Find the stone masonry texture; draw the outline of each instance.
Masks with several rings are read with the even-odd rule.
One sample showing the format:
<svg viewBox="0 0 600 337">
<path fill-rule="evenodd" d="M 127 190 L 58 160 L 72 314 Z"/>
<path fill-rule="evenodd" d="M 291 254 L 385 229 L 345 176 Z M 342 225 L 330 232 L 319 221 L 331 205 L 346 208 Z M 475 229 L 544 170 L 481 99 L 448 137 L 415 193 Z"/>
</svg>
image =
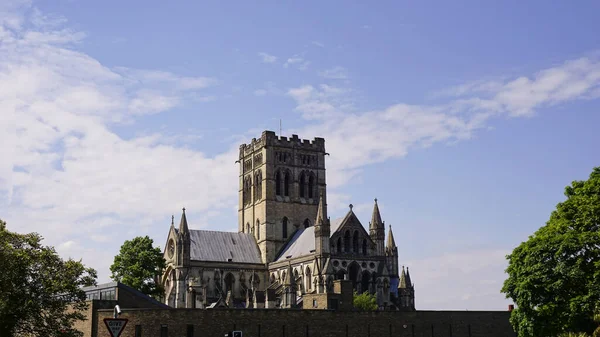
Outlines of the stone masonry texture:
<svg viewBox="0 0 600 337">
<path fill-rule="evenodd" d="M 222 337 L 227 333 L 236 330 L 242 331 L 244 337 L 391 337 L 510 337 L 516 336 L 509 322 L 510 312 L 492 311 L 440 311 L 388 312 L 384 311 L 364 312 L 333 311 L 325 310 L 235 309 L 215 309 L 205 310 L 183 309 L 131 309 L 123 312 L 120 318 L 128 318 L 128 323 L 121 337 L 135 337 L 136 324 L 141 327 L 141 336 L 166 336 L 179 337 L 183 336 Z M 104 318 L 111 318 L 112 311 L 106 310 L 95 311 L 98 336 L 109 337 L 110 335 L 104 324 Z M 161 327 L 166 334 L 161 334 Z"/>
</svg>

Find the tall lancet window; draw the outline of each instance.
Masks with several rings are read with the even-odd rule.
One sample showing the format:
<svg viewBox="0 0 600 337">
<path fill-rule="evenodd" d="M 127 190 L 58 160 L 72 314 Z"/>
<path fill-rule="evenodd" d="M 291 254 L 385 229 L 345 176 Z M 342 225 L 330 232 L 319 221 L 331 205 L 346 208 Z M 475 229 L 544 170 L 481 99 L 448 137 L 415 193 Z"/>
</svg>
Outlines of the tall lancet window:
<svg viewBox="0 0 600 337">
<path fill-rule="evenodd" d="M 299 186 L 299 195 L 302 199 L 303 198 L 305 197 L 306 179 L 305 174 L 306 173 L 302 172 L 300 177 Z"/>
<path fill-rule="evenodd" d="M 314 194 L 314 176 L 312 173 L 309 177 L 308 182 L 308 198 L 313 198 Z"/>
<path fill-rule="evenodd" d="M 288 237 L 288 218 L 286 217 L 285 216 L 282 220 L 282 238 L 284 238 L 284 239 Z"/>
<path fill-rule="evenodd" d="M 287 171 L 285 172 L 284 181 L 284 196 L 289 196 L 290 182 L 290 175 L 289 171 Z"/>
<path fill-rule="evenodd" d="M 279 171 L 277 171 L 275 179 L 275 183 L 276 195 L 280 196 L 281 194 L 281 184 L 282 186 L 281 172 Z"/>
</svg>

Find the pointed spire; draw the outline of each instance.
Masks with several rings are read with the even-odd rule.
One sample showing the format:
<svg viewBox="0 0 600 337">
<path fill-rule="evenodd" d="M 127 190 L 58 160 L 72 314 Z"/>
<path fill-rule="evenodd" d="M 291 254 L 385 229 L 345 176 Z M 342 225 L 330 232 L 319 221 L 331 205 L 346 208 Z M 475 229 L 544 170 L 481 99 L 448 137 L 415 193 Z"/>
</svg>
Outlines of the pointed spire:
<svg viewBox="0 0 600 337">
<path fill-rule="evenodd" d="M 182 214 L 179 227 L 179 232 L 182 233 L 187 233 L 189 230 L 186 216 L 185 211 L 185 207 L 181 210 L 183 211 Z"/>
<path fill-rule="evenodd" d="M 394 238 L 392 231 L 391 225 L 390 224 L 389 229 L 387 241 L 387 248 L 391 250 L 392 250 L 397 247 L 396 246 Z"/>
<path fill-rule="evenodd" d="M 325 205 L 325 203 L 322 192 L 321 192 L 319 197 L 319 201 L 318 210 L 317 212 L 315 224 L 318 225 L 323 224 L 328 219 L 327 216 L 327 209 Z"/>
<path fill-rule="evenodd" d="M 174 227 L 174 216 L 172 213 L 172 217 L 171 221 L 172 219 L 171 223 L 171 227 Z"/>
<path fill-rule="evenodd" d="M 377 203 L 377 199 L 375 198 L 374 200 L 375 202 L 373 210 L 371 222 L 370 224 L 371 228 L 377 228 L 384 225 L 380 214 L 379 208 Z"/>
<path fill-rule="evenodd" d="M 403 265 L 402 267 L 402 271 L 400 277 L 398 288 L 407 288 L 406 277 L 405 269 Z"/>
<path fill-rule="evenodd" d="M 406 271 L 406 283 L 409 288 L 413 286 L 410 276 L 409 270 L 407 266 Z"/>
</svg>

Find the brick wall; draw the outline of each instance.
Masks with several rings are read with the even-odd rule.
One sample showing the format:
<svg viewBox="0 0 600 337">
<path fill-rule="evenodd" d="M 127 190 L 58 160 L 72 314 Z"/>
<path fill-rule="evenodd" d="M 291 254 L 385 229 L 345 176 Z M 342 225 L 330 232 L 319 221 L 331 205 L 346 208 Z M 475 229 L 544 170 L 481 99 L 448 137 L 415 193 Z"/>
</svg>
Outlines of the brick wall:
<svg viewBox="0 0 600 337">
<path fill-rule="evenodd" d="M 458 311 L 372 312 L 322 311 L 318 310 L 244 309 L 245 310 L 225 309 L 200 310 L 196 309 L 129 309 L 125 309 L 120 317 L 130 319 L 121 337 L 135 337 L 135 325 L 142 325 L 142 336 L 161 336 L 161 325 L 166 325 L 168 329 L 168 336 L 175 337 L 187 336 L 187 325 L 193 325 L 193 336 L 222 336 L 232 330 L 242 330 L 244 337 L 351 337 L 432 337 L 514 337 L 515 333 L 509 323 L 509 312 Z M 102 319 L 111 317 L 112 312 L 103 310 L 96 311 L 99 336 L 110 337 Z"/>
</svg>

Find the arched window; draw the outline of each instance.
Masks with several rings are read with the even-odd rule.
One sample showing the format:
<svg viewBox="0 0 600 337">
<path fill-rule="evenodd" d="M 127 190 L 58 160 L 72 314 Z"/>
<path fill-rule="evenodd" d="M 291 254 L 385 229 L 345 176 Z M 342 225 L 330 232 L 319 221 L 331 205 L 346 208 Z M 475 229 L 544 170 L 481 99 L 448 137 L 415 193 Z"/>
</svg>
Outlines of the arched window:
<svg viewBox="0 0 600 337">
<path fill-rule="evenodd" d="M 355 231 L 353 236 L 353 240 L 352 244 L 353 253 L 358 253 L 359 251 L 359 242 L 358 231 Z"/>
<path fill-rule="evenodd" d="M 282 220 L 282 236 L 284 239 L 287 238 L 288 234 L 288 218 L 286 217 L 285 216 Z"/>
<path fill-rule="evenodd" d="M 305 191 L 306 179 L 305 174 L 306 173 L 302 172 L 300 177 L 299 184 L 299 196 L 302 198 L 306 197 L 305 196 Z"/>
<path fill-rule="evenodd" d="M 303 225 L 304 223 L 304 228 L 306 228 L 310 227 L 310 223 L 309 219 L 305 219 Z"/>
<path fill-rule="evenodd" d="M 337 252 L 340 253 L 342 252 L 342 240 L 340 236 L 337 241 Z"/>
<path fill-rule="evenodd" d="M 257 171 L 257 172 L 255 175 L 255 180 L 254 187 L 255 185 L 254 192 L 255 200 L 260 200 L 262 197 L 262 175 L 261 171 Z"/>
<path fill-rule="evenodd" d="M 344 237 L 344 251 L 347 252 L 351 252 L 351 248 L 350 243 L 351 237 L 349 231 L 346 231 Z"/>
<path fill-rule="evenodd" d="M 305 289 L 308 291 L 311 290 L 312 286 L 312 281 L 311 283 L 312 277 L 312 275 L 310 267 L 307 266 L 305 271 L 306 283 Z"/>
<path fill-rule="evenodd" d="M 276 195 L 280 196 L 281 194 L 281 182 L 282 184 L 281 177 L 281 173 L 282 172 L 278 171 L 276 173 L 275 181 Z"/>
<path fill-rule="evenodd" d="M 287 171 L 285 172 L 284 181 L 284 196 L 289 196 L 290 182 L 290 175 L 289 171 Z"/>
<path fill-rule="evenodd" d="M 363 239 L 362 246 L 362 253 L 363 255 L 367 255 L 367 240 L 365 239 Z"/>
<path fill-rule="evenodd" d="M 244 179 L 243 186 L 243 201 L 244 205 L 251 203 L 251 187 L 252 183 L 251 178 L 250 178 L 246 176 Z"/>
<path fill-rule="evenodd" d="M 308 198 L 313 198 L 314 192 L 314 176 L 312 173 L 309 177 L 308 182 Z"/>
<path fill-rule="evenodd" d="M 234 276 L 230 273 L 228 273 L 225 277 L 224 282 L 225 280 L 225 294 L 226 294 L 230 291 L 234 292 L 233 291 L 234 283 L 235 281 Z"/>
<path fill-rule="evenodd" d="M 257 240 L 260 240 L 260 220 L 258 219 L 256 219 L 256 236 Z"/>
</svg>

